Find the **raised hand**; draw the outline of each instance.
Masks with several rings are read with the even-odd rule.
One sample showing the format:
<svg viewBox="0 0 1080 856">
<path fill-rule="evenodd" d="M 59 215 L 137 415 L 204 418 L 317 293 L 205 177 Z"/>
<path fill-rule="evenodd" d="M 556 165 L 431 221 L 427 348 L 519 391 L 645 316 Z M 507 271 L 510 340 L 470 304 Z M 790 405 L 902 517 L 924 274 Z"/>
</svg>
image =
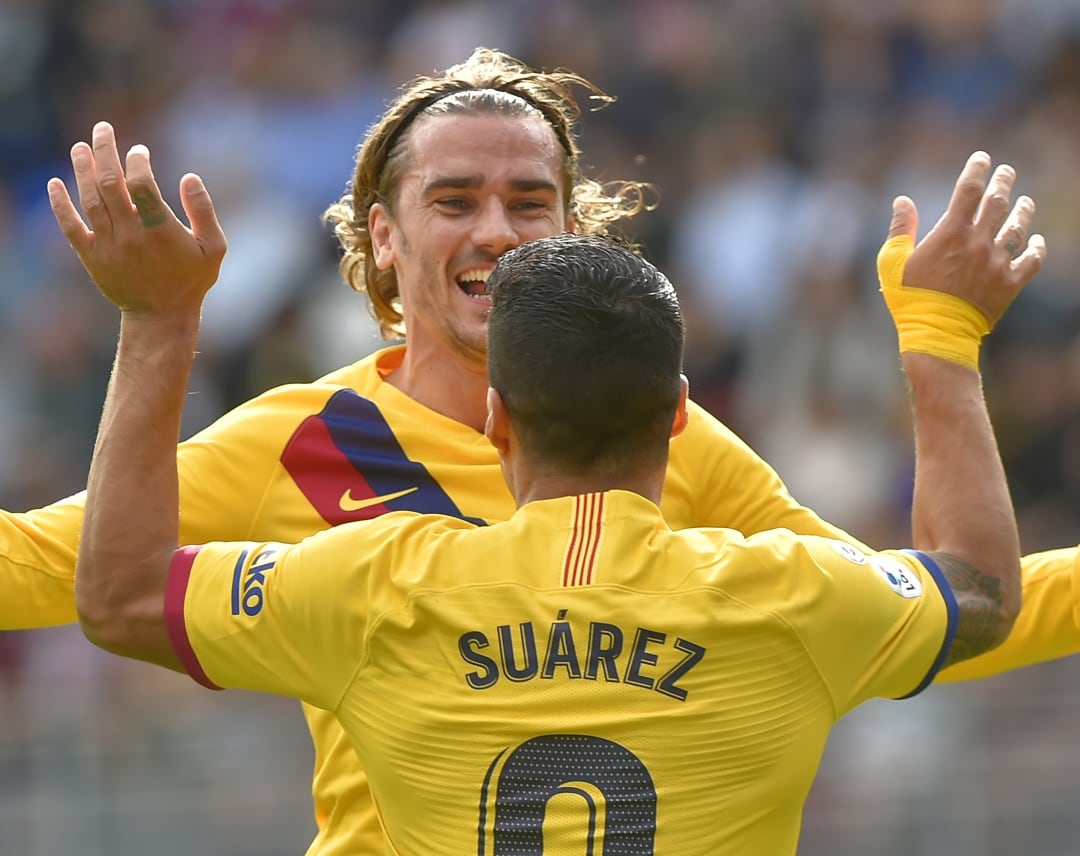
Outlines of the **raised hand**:
<svg viewBox="0 0 1080 856">
<path fill-rule="evenodd" d="M 1015 170 L 1007 164 L 1000 165 L 991 173 L 991 158 L 984 152 L 975 152 L 970 156 L 957 181 L 946 211 L 926 236 L 914 246 L 919 217 L 914 202 L 906 196 L 899 196 L 894 202 L 889 238 L 906 238 L 914 247 L 903 270 L 903 286 L 944 292 L 966 300 L 981 311 L 992 329 L 1012 301 L 1043 265 L 1047 250 L 1043 236 L 1030 233 L 1036 205 L 1029 196 L 1020 196 L 1010 210 L 1010 199 L 1016 176 Z"/>
<path fill-rule="evenodd" d="M 228 245 L 218 221 L 211 198 L 199 176 L 188 173 L 179 181 L 180 200 L 191 228 L 180 221 L 163 199 L 151 169 L 149 151 L 142 144 L 131 147 L 122 166 L 112 125 L 101 121 L 93 127 L 92 144 L 77 142 L 70 151 L 79 200 L 86 217 L 85 223 L 61 179 L 51 178 L 47 185 L 50 203 L 58 224 L 98 288 L 125 313 L 140 315 L 162 315 L 197 312 L 207 291 L 215 282 Z"/>
</svg>

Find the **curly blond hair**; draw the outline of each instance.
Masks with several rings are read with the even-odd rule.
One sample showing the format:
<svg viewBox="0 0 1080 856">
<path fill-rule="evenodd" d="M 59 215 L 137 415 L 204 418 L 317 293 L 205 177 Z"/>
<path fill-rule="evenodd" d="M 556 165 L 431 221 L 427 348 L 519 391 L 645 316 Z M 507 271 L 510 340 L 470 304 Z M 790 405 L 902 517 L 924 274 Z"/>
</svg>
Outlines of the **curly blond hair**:
<svg viewBox="0 0 1080 856">
<path fill-rule="evenodd" d="M 322 218 L 331 225 L 343 251 L 339 266 L 342 277 L 354 289 L 367 295 L 370 311 L 385 339 L 400 338 L 405 332 L 395 270 L 380 270 L 374 263 L 367 218 L 372 205 L 380 201 L 392 210 L 402 172 L 409 127 L 419 115 L 464 114 L 539 115 L 552 127 L 563 151 L 564 190 L 577 231 L 584 234 L 605 233 L 611 224 L 650 207 L 646 197 L 651 185 L 633 181 L 601 183 L 582 177 L 576 126 L 582 112 L 572 92 L 575 85 L 583 87 L 600 108 L 614 100 L 583 77 L 564 69 L 547 72 L 533 70 L 504 52 L 478 47 L 465 62 L 452 66 L 440 76 L 419 76 L 402 88 L 399 96 L 367 133 L 358 150 L 354 174 L 343 196 L 326 210 Z"/>
</svg>

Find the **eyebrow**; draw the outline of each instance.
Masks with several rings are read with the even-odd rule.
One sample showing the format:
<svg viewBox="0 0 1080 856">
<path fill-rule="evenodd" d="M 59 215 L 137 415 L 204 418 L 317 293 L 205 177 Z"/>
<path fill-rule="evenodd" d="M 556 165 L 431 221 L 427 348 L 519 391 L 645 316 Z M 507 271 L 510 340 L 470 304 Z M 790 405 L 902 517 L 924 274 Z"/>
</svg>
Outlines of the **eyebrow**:
<svg viewBox="0 0 1080 856">
<path fill-rule="evenodd" d="M 465 175 L 463 176 L 445 176 L 433 179 L 424 186 L 422 192 L 426 194 L 446 189 L 471 189 L 480 187 L 485 182 L 481 175 Z M 554 183 L 545 179 L 509 179 L 510 187 L 519 192 L 549 191 L 555 193 L 558 189 Z"/>
</svg>

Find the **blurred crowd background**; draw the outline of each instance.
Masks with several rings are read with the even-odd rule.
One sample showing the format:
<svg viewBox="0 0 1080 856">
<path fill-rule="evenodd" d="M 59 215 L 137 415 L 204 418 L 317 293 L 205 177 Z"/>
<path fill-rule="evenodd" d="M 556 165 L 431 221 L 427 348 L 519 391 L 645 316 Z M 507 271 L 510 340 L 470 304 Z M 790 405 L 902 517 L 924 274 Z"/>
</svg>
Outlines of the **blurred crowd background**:
<svg viewBox="0 0 1080 856">
<path fill-rule="evenodd" d="M 927 229 L 940 214 L 967 154 L 979 148 L 1018 167 L 1018 191 L 1035 197 L 1049 262 L 985 348 L 986 385 L 1028 552 L 1080 542 L 1080 33 L 1080 0 L 446 0 L 0 0 L 0 507 L 36 508 L 82 488 L 115 341 L 116 314 L 88 281 L 48 210 L 44 183 L 53 174 L 71 180 L 67 152 L 101 118 L 114 123 L 121 146 L 148 143 L 162 190 L 175 206 L 178 177 L 190 169 L 206 178 L 231 245 L 220 281 L 210 296 L 185 434 L 241 401 L 277 383 L 308 380 L 366 354 L 381 344 L 362 302 L 337 276 L 335 243 L 319 218 L 350 178 L 357 142 L 403 81 L 463 60 L 476 45 L 499 47 L 538 67 L 575 69 L 619 100 L 582 120 L 586 173 L 599 180 L 638 179 L 656 183 L 655 209 L 623 227 L 677 284 L 691 328 L 687 368 L 693 394 L 774 464 L 799 499 L 872 544 L 906 544 L 912 467 L 906 398 L 873 264 L 897 192 L 914 197 Z M 94 652 L 74 628 L 0 635 L 0 854 L 293 856 L 311 840 L 310 746 L 297 703 L 241 693 L 209 694 L 182 678 Z M 1073 855 L 1080 843 L 1080 744 L 1073 731 L 1080 700 L 1080 664 L 1066 660 L 971 685 L 935 688 L 916 701 L 869 704 L 841 723 L 807 808 L 802 854 Z"/>
</svg>

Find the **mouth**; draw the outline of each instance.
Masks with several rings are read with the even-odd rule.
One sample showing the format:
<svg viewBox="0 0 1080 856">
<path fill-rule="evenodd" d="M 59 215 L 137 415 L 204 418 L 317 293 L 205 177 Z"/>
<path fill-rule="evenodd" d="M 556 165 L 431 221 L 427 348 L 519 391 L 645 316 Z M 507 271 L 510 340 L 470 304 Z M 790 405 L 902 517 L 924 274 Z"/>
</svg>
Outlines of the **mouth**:
<svg viewBox="0 0 1080 856">
<path fill-rule="evenodd" d="M 487 280 L 491 273 L 491 269 L 473 269 L 460 274 L 456 279 L 456 283 L 463 293 L 474 300 L 488 302 L 490 297 L 487 287 Z"/>
</svg>

